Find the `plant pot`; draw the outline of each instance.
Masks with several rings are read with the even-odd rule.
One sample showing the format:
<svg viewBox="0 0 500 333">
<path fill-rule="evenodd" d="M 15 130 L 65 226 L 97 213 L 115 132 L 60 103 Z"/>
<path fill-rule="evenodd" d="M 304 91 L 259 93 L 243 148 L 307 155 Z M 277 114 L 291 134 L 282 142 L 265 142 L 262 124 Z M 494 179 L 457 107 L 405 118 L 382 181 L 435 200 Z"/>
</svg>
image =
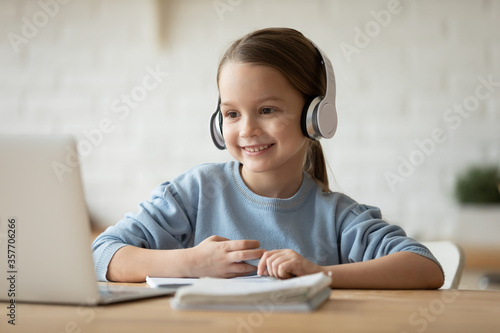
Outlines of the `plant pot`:
<svg viewBox="0 0 500 333">
<path fill-rule="evenodd" d="M 463 246 L 491 248 L 492 247 L 496 247 L 500 248 L 500 204 L 470 204 L 460 206 L 457 211 L 456 222 L 456 226 L 453 233 L 453 240 Z"/>
</svg>

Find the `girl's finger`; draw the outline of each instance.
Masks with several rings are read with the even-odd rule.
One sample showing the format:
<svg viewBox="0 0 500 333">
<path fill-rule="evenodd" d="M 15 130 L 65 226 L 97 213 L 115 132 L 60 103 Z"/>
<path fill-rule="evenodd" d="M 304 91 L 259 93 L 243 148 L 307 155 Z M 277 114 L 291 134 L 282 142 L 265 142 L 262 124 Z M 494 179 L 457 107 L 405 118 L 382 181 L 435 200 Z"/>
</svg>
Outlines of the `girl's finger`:
<svg viewBox="0 0 500 333">
<path fill-rule="evenodd" d="M 283 255 L 284 254 L 280 251 L 273 254 L 270 257 L 267 261 L 267 268 L 270 275 L 270 276 L 274 277 L 279 278 L 279 270 L 280 264 L 287 260 L 286 259 Z"/>
<path fill-rule="evenodd" d="M 256 240 L 228 240 L 226 244 L 226 249 L 229 251 L 237 251 L 254 249 L 258 249 L 260 246 L 260 242 Z"/>
</svg>

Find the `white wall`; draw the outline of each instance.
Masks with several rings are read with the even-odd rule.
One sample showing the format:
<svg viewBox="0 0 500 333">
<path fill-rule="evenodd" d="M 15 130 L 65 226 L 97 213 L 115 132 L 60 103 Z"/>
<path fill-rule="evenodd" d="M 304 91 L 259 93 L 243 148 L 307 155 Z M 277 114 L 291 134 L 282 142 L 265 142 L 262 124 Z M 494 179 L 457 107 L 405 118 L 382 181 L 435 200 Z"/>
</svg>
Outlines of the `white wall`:
<svg viewBox="0 0 500 333">
<path fill-rule="evenodd" d="M 300 30 L 314 41 L 330 56 L 336 73 L 339 126 L 336 137 L 322 142 L 338 188 L 361 202 L 379 206 L 390 221 L 404 226 L 411 235 L 423 239 L 447 238 L 451 234 L 457 208 L 451 196 L 455 174 L 472 163 L 500 162 L 500 1 L 362 0 L 312 1 L 258 0 L 182 1 L 44 0 L 38 1 L 0 0 L 0 133 L 72 133 L 78 138 L 82 151 L 82 168 L 89 207 L 96 224 L 112 225 L 127 212 L 135 209 L 140 200 L 147 199 L 153 187 L 200 163 L 230 160 L 228 152 L 220 152 L 212 145 L 208 131 L 208 120 L 214 107 L 216 95 L 215 74 L 219 56 L 231 41 L 254 29 L 271 26 L 289 26 Z M 387 171 L 401 178 L 391 186 L 387 180 Z M 101 137 L 96 132 L 102 121 L 108 122 Z M 125 95 L 132 95 L 129 106 L 124 102 Z M 487 87 L 480 82 L 488 79 L 494 82 Z M 150 72 L 158 72 L 157 82 L 152 79 Z M 85 133 L 93 133 L 91 144 Z M 418 166 L 408 169 L 409 160 Z"/>
</svg>

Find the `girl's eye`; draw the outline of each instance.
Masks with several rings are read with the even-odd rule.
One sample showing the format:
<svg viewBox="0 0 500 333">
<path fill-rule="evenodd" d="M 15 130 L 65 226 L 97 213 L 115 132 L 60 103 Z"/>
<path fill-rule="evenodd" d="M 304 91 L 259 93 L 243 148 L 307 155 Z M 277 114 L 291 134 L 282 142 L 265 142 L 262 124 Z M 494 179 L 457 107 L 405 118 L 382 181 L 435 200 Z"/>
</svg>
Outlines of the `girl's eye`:
<svg viewBox="0 0 500 333">
<path fill-rule="evenodd" d="M 236 118 L 238 115 L 238 113 L 234 111 L 228 111 L 226 114 L 227 117 L 232 118 Z"/>
<path fill-rule="evenodd" d="M 272 108 L 269 108 L 265 107 L 267 108 L 262 108 L 261 111 L 263 114 L 270 114 L 276 111 Z"/>
</svg>

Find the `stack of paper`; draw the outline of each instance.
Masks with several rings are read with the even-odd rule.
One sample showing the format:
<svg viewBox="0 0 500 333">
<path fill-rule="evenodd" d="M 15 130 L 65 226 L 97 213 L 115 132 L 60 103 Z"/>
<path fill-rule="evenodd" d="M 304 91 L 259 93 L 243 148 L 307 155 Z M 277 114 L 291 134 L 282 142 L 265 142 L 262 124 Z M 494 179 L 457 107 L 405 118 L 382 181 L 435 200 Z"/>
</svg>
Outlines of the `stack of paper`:
<svg viewBox="0 0 500 333">
<path fill-rule="evenodd" d="M 321 273 L 283 280 L 265 278 L 259 279 L 226 279 L 204 278 L 197 280 L 191 285 L 179 288 L 171 302 L 172 307 L 176 309 L 203 309 L 226 310 L 250 310 L 255 309 L 269 311 L 312 311 L 330 297 L 331 278 Z"/>
</svg>

